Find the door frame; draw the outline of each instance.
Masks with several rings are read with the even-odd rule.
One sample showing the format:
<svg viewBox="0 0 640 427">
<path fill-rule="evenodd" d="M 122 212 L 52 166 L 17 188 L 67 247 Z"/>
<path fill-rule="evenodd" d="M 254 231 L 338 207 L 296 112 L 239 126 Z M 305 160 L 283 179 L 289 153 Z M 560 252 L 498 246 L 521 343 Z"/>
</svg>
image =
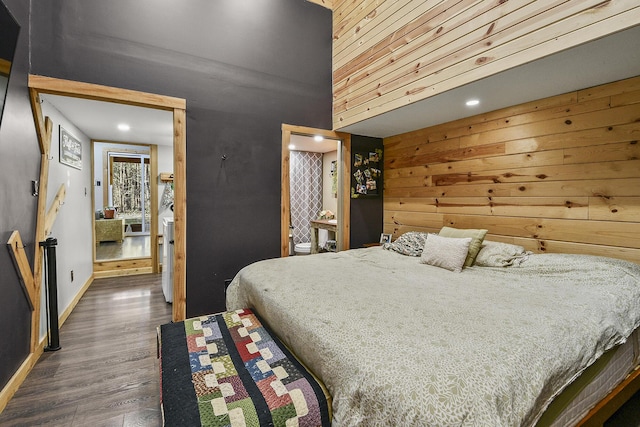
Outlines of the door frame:
<svg viewBox="0 0 640 427">
<path fill-rule="evenodd" d="M 282 124 L 282 128 L 281 197 L 281 257 L 289 256 L 290 199 L 290 151 L 289 147 L 292 134 L 296 135 L 311 136 L 320 135 L 326 138 L 338 140 L 338 197 L 337 230 L 336 242 L 338 251 L 349 249 L 350 241 L 350 180 L 351 134 L 301 126 Z"/>
<path fill-rule="evenodd" d="M 186 319 L 186 100 L 178 98 L 125 89 L 35 75 L 29 75 L 28 85 L 37 133 L 42 145 L 42 135 L 45 128 L 45 122 L 40 105 L 39 94 L 42 93 L 95 100 L 169 111 L 173 112 L 174 194 L 174 284 L 172 314 L 173 321 L 180 321 Z M 32 324 L 32 340 L 39 340 L 39 323 L 35 321 Z M 34 318 L 39 319 L 40 305 L 38 300 L 33 314 Z M 156 237 L 152 244 L 152 250 L 157 250 L 157 232 Z M 39 211 L 37 222 L 45 220 Z M 39 262 L 37 257 L 35 262 Z"/>
</svg>

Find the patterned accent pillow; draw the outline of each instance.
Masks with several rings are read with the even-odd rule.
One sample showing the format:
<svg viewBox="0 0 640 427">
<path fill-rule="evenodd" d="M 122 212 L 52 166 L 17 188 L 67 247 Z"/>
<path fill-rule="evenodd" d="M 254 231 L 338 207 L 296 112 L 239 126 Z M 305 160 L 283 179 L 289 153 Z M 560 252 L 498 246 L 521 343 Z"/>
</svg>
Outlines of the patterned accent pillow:
<svg viewBox="0 0 640 427">
<path fill-rule="evenodd" d="M 461 238 L 469 237 L 472 238 L 467 257 L 464 264 L 465 267 L 472 266 L 480 249 L 485 236 L 488 230 L 484 229 L 458 229 L 444 226 L 440 231 L 439 235 L 444 237 Z"/>
<path fill-rule="evenodd" d="M 383 244 L 383 249 L 392 250 L 404 255 L 419 257 L 422 253 L 425 244 L 427 233 L 411 231 L 403 234 L 391 243 L 387 243 Z"/>
<path fill-rule="evenodd" d="M 456 238 L 444 237 L 433 234 L 429 234 L 426 240 L 425 246 L 420 259 L 421 263 L 440 267 L 455 272 L 461 272 L 466 260 L 472 238 L 468 237 L 464 238 Z"/>
</svg>

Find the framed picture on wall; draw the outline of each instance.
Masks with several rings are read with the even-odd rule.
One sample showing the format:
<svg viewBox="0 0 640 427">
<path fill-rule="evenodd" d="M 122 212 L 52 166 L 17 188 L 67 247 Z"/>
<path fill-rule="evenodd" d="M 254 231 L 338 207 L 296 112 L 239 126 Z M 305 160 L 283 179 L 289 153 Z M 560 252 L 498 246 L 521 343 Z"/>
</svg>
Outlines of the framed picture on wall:
<svg viewBox="0 0 640 427">
<path fill-rule="evenodd" d="M 382 233 L 380 237 L 380 244 L 391 243 L 392 235 L 393 234 L 388 234 Z"/>
<path fill-rule="evenodd" d="M 60 125 L 59 130 L 59 162 L 80 170 L 82 169 L 82 146 L 80 141 L 68 132 Z"/>
</svg>

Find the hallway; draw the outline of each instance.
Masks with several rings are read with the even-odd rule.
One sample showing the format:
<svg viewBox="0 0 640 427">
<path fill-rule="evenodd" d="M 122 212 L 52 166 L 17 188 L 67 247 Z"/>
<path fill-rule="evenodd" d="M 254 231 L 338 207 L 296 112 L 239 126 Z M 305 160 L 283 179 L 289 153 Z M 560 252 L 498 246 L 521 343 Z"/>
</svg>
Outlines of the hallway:
<svg viewBox="0 0 640 427">
<path fill-rule="evenodd" d="M 61 329 L 60 340 L 61 350 L 49 353 L 45 352 L 0 416 L 0 426 L 158 426 L 162 424 L 159 402 L 159 379 L 156 346 L 156 326 L 171 321 L 171 305 L 165 302 L 161 289 L 161 274 L 101 279 L 95 280 Z"/>
</svg>

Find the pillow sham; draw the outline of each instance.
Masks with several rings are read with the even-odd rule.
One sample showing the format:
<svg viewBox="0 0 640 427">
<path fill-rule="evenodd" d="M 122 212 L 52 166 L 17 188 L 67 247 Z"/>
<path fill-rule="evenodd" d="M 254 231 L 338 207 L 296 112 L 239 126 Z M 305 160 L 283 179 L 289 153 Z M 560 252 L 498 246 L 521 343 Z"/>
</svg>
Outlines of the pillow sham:
<svg viewBox="0 0 640 427">
<path fill-rule="evenodd" d="M 471 237 L 461 238 L 456 238 L 444 237 L 434 234 L 428 234 L 420 261 L 421 263 L 439 267 L 455 272 L 461 272 L 465 262 L 472 239 Z"/>
<path fill-rule="evenodd" d="M 476 258 L 475 265 L 483 267 L 499 267 L 518 266 L 528 259 L 528 256 L 533 253 L 525 250 L 522 246 L 499 242 L 489 241 L 484 241 L 484 242 Z"/>
<path fill-rule="evenodd" d="M 464 266 L 469 267 L 473 264 L 480 249 L 485 236 L 488 230 L 484 229 L 458 229 L 444 226 L 440 231 L 439 235 L 444 237 L 457 238 L 466 238 L 468 237 L 472 239 Z"/>
<path fill-rule="evenodd" d="M 405 255 L 419 257 L 422 253 L 425 244 L 427 233 L 411 231 L 403 234 L 394 241 L 390 243 L 383 244 L 383 249 L 391 250 Z"/>
</svg>

